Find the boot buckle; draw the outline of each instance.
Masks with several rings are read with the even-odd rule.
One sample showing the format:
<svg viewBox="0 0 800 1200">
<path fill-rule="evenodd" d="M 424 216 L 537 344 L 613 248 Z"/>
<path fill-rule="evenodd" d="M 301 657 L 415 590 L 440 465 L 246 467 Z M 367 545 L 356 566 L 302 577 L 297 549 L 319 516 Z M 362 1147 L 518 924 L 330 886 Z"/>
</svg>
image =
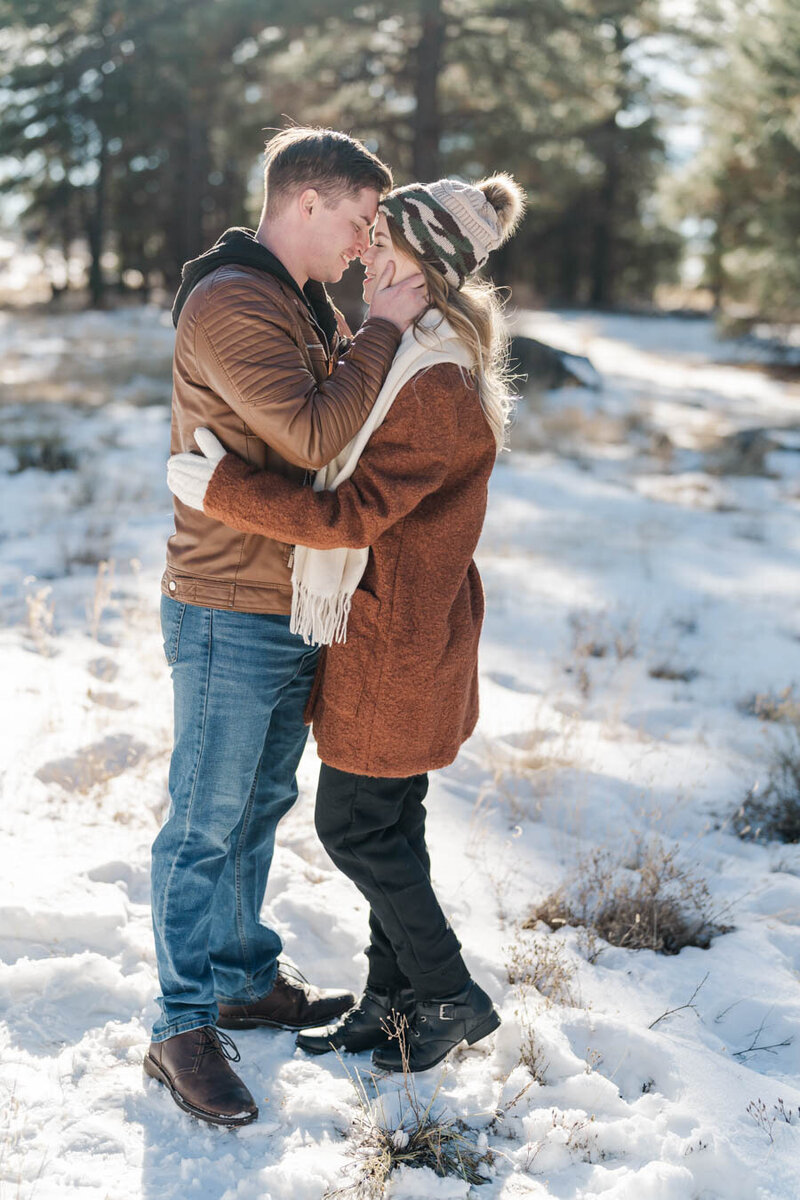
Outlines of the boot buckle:
<svg viewBox="0 0 800 1200">
<path fill-rule="evenodd" d="M 454 1005 L 451 1003 L 441 1003 L 439 1006 L 439 1019 L 442 1020 L 450 1021 L 455 1019 Z"/>
</svg>

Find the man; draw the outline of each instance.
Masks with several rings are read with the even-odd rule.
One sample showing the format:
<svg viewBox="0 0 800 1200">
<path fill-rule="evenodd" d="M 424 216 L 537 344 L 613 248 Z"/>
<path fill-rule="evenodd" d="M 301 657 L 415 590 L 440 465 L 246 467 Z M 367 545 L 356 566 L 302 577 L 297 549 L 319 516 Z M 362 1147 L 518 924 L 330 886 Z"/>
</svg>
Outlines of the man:
<svg viewBox="0 0 800 1200">
<path fill-rule="evenodd" d="M 281 938 L 259 920 L 278 821 L 296 799 L 295 771 L 308 735 L 302 716 L 316 668 L 317 650 L 289 631 L 293 547 L 253 535 L 241 535 L 177 501 L 162 587 L 162 629 L 174 685 L 175 733 L 169 780 L 171 811 L 152 848 L 152 903 L 162 1008 L 145 1061 L 145 1072 L 167 1085 L 179 1107 L 213 1124 L 244 1125 L 259 1115 L 253 1097 L 227 1061 L 240 1059 L 230 1039 L 215 1027 L 298 1029 L 326 1024 L 355 1003 L 351 993 L 315 990 L 278 967 Z M 264 208 L 257 231 L 230 229 L 211 250 L 186 265 L 173 313 L 176 326 L 171 453 L 194 448 L 193 430 L 201 425 L 214 429 L 225 445 L 255 465 L 272 467 L 300 480 L 338 454 L 362 425 L 382 385 L 402 333 L 426 305 L 421 274 L 391 287 L 391 277 L 381 280 L 365 322 L 351 341 L 322 284 L 337 281 L 351 261 L 366 250 L 379 199 L 391 186 L 390 170 L 355 140 L 333 131 L 290 128 L 267 143 Z"/>
</svg>

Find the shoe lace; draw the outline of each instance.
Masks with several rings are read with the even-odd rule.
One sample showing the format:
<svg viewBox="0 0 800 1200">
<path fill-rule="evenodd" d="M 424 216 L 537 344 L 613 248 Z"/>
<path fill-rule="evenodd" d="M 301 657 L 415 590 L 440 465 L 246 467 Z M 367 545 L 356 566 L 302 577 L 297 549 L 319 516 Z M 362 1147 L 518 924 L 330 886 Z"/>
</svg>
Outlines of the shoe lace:
<svg viewBox="0 0 800 1200">
<path fill-rule="evenodd" d="M 278 974 L 283 977 L 289 980 L 293 980 L 306 988 L 311 986 L 307 978 L 294 966 L 280 960 L 278 963 Z"/>
<path fill-rule="evenodd" d="M 355 1003 L 350 1009 L 346 1011 L 340 1019 L 342 1028 L 349 1026 L 357 1016 L 363 1014 L 363 998 Z"/>
<path fill-rule="evenodd" d="M 220 1054 L 229 1061 L 237 1063 L 241 1060 L 241 1056 L 232 1038 L 221 1030 L 206 1027 L 202 1030 L 205 1036 L 199 1050 L 200 1056 L 210 1053 L 216 1053 Z"/>
</svg>

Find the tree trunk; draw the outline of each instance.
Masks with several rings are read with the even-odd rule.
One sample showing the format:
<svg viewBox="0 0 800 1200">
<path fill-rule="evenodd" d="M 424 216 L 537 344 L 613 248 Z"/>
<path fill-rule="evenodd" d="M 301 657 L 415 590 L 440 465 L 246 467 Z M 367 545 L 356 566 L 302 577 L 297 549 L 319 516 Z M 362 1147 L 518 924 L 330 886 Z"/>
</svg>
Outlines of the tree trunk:
<svg viewBox="0 0 800 1200">
<path fill-rule="evenodd" d="M 421 37 L 417 47 L 416 103 L 413 132 L 413 172 L 416 179 L 428 182 L 439 177 L 441 173 L 440 144 L 441 132 L 441 120 L 439 108 L 438 81 L 442 66 L 442 57 L 445 39 L 445 23 L 441 0 L 420 0 Z"/>
<path fill-rule="evenodd" d="M 103 252 L 105 236 L 106 167 L 107 151 L 105 138 L 102 138 L 98 159 L 98 173 L 93 192 L 93 202 L 88 216 L 87 232 L 90 254 L 89 283 L 90 308 L 103 308 L 105 299 L 105 289 L 101 261 Z"/>
<path fill-rule="evenodd" d="M 722 311 L 726 282 L 723 258 L 725 252 L 726 236 L 726 226 L 729 214 L 729 206 L 723 198 L 720 203 L 715 219 L 715 228 L 711 240 L 710 252 L 706 260 L 707 264 L 706 269 L 709 287 L 712 293 L 713 310 L 718 313 Z"/>
<path fill-rule="evenodd" d="M 619 166 L 617 150 L 618 131 L 612 117 L 608 124 L 608 135 L 605 159 L 605 178 L 597 200 L 593 225 L 590 271 L 590 284 L 589 301 L 592 306 L 605 307 L 611 302 L 613 289 L 613 243 L 615 231 L 615 210 L 619 180 Z"/>
<path fill-rule="evenodd" d="M 180 165 L 174 177 L 174 198 L 169 225 L 169 244 L 163 266 L 166 286 L 170 288 L 179 285 L 183 263 L 201 253 L 206 247 L 204 243 L 204 203 L 207 197 L 208 185 L 208 126 L 199 104 L 197 89 L 192 89 L 187 98 L 187 108 L 184 114 L 184 136 L 180 143 L 176 160 Z"/>
<path fill-rule="evenodd" d="M 571 218 L 563 222 L 554 241 L 558 247 L 558 277 L 555 288 L 556 296 L 559 303 L 566 305 L 575 305 L 578 301 L 581 276 L 580 251 L 575 226 L 575 216 L 567 214 Z"/>
<path fill-rule="evenodd" d="M 203 206 L 208 186 L 208 148 L 207 141 L 208 133 L 205 121 L 199 109 L 197 92 L 194 88 L 188 117 L 187 140 L 187 151 L 188 159 L 186 176 L 185 205 L 185 223 L 187 246 L 187 258 L 196 256 L 204 250 Z"/>
</svg>

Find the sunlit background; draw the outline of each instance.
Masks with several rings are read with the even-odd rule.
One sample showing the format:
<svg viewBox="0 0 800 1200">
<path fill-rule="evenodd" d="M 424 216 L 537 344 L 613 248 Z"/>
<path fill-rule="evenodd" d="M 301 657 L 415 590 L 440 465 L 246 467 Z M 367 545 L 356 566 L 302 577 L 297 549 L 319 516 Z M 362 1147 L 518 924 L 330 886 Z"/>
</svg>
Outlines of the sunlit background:
<svg viewBox="0 0 800 1200">
<path fill-rule="evenodd" d="M 529 192 L 530 210 L 524 229 L 492 269 L 529 304 L 715 308 L 731 318 L 791 319 L 800 305 L 800 110 L 800 20 L 794 0 L 399 0 L 354 5 L 304 0 L 2 0 L 0 142 L 4 225 L 0 300 L 44 299 L 74 290 L 95 306 L 114 304 L 120 297 L 165 298 L 174 288 L 183 262 L 213 241 L 227 225 L 255 222 L 262 197 L 260 154 L 270 129 L 289 121 L 325 124 L 357 134 L 390 163 L 398 183 L 456 173 L 470 179 L 499 168 L 513 171 Z"/>
<path fill-rule="evenodd" d="M 0 0 L 0 894 L 0 1200 L 462 1200 L 478 1194 L 456 1163 L 444 1179 L 396 1140 L 400 1091 L 328 1056 L 305 1060 L 288 1032 L 237 1032 L 241 1074 L 262 1109 L 259 1121 L 238 1135 L 193 1123 L 141 1069 L 158 995 L 149 901 L 150 845 L 167 809 L 173 702 L 157 617 L 166 543 L 174 524 L 166 480 L 174 335 L 169 309 L 184 260 L 208 247 L 226 227 L 259 219 L 263 142 L 286 121 L 327 124 L 359 135 L 391 164 L 397 181 L 511 170 L 528 190 L 528 215 L 518 235 L 488 267 L 511 292 L 507 309 L 520 392 L 509 444 L 494 472 L 477 560 L 487 601 L 480 651 L 481 722 L 454 765 L 431 775 L 428 829 L 437 892 L 504 1024 L 497 1034 L 416 1081 L 424 1111 L 448 1117 L 479 1168 L 482 1200 L 796 1200 L 800 1117 L 800 297 L 800 7 L 797 0 L 420 0 L 351 6 L 335 0 Z M 367 907 L 321 849 L 312 822 L 318 765 L 312 740 L 300 766 L 298 802 L 282 822 L 264 912 L 292 961 L 317 984 L 361 990 Z M 360 269 L 353 265 L 335 297 L 359 321 Z M 376 1175 L 366 1150 L 392 1146 Z"/>
</svg>

